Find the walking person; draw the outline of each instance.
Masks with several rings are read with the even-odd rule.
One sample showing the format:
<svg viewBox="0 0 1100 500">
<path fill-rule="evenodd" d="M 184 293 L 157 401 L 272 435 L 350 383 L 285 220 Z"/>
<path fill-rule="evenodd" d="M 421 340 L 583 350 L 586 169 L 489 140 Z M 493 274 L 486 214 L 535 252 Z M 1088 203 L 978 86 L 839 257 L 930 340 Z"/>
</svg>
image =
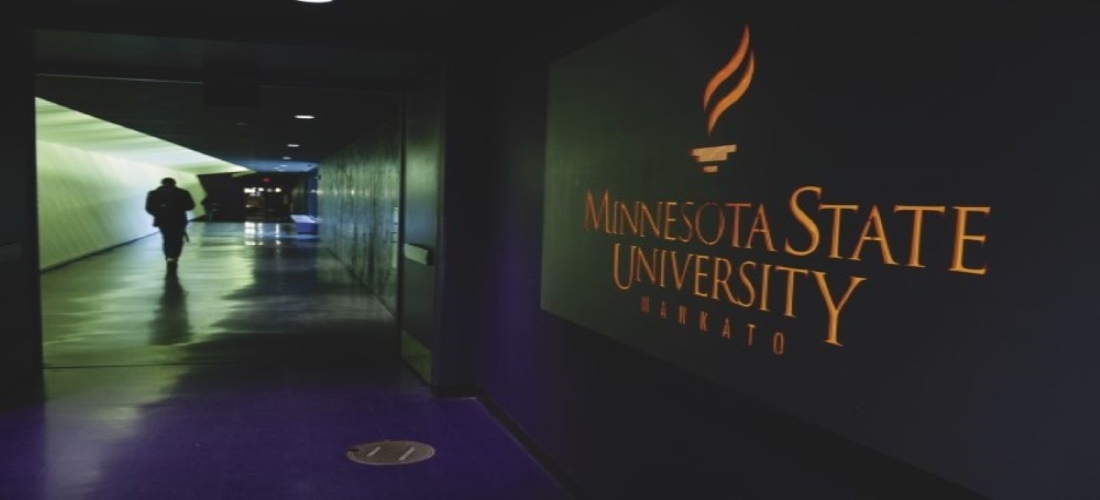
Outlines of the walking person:
<svg viewBox="0 0 1100 500">
<path fill-rule="evenodd" d="M 163 178 L 159 187 L 149 192 L 146 199 L 145 210 L 154 217 L 153 225 L 159 228 L 163 241 L 163 251 L 169 272 L 174 272 L 178 265 L 178 261 L 182 252 L 187 226 L 189 222 L 187 212 L 195 208 L 195 202 L 189 191 L 176 186 L 176 181 L 172 178 Z"/>
</svg>

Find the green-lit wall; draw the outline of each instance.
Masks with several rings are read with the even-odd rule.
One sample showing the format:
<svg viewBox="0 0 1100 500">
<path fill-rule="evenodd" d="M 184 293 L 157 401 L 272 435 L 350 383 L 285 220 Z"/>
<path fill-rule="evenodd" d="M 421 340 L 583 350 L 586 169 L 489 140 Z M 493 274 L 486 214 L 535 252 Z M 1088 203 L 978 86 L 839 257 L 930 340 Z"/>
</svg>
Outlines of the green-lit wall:
<svg viewBox="0 0 1100 500">
<path fill-rule="evenodd" d="M 37 154 L 38 212 L 40 269 L 46 269 L 156 233 L 151 217 L 143 210 L 146 193 L 159 185 L 160 178 L 175 177 L 179 186 L 192 192 L 197 204 L 205 195 L 197 177 L 192 174 L 87 151 L 49 142 L 36 141 Z M 192 214 L 196 218 L 204 213 L 200 204 Z"/>
<path fill-rule="evenodd" d="M 346 264 L 360 281 L 374 291 L 391 312 L 396 312 L 397 300 L 398 238 L 395 217 L 400 204 L 401 152 L 397 105 L 393 109 L 393 118 L 321 164 L 319 205 L 321 240 L 340 260 Z"/>
</svg>

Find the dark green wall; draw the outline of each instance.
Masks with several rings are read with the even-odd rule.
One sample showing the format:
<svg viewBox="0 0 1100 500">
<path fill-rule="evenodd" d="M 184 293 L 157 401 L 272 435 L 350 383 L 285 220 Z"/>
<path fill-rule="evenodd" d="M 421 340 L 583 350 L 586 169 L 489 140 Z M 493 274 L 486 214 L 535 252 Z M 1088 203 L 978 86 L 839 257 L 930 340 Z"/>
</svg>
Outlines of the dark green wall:
<svg viewBox="0 0 1100 500">
<path fill-rule="evenodd" d="M 487 264 L 485 215 L 490 211 L 490 195 L 493 184 L 487 176 L 490 170 L 487 145 L 486 105 L 488 93 L 486 60 L 476 51 L 456 50 L 441 67 L 417 80 L 406 95 L 405 242 L 429 251 L 430 263 L 406 258 L 403 278 L 402 328 L 410 336 L 433 353 L 430 362 L 431 380 L 436 389 L 445 391 L 468 390 L 473 384 L 474 347 L 481 320 L 491 304 L 480 299 Z"/>
<path fill-rule="evenodd" d="M 415 352 L 418 359 L 414 366 L 430 365 L 431 361 L 424 359 L 423 349 L 434 350 L 437 320 L 437 272 L 435 264 L 439 251 L 439 219 L 441 214 L 442 196 L 441 184 L 444 149 L 444 77 L 441 70 L 423 75 L 411 84 L 404 98 L 403 119 L 405 171 L 403 185 L 403 214 L 402 221 L 403 243 L 426 251 L 430 259 L 427 263 L 406 258 L 402 261 L 400 326 L 411 342 L 403 342 L 404 352 Z M 430 376 L 421 368 L 421 375 Z"/>
<path fill-rule="evenodd" d="M 443 175 L 444 205 L 438 278 L 440 279 L 439 329 L 436 344 L 443 356 L 437 359 L 436 367 L 439 383 L 453 389 L 468 388 L 474 384 L 474 363 L 476 340 L 483 326 L 484 317 L 494 305 L 485 298 L 485 277 L 491 264 L 485 247 L 490 230 L 486 221 L 493 208 L 492 155 L 488 148 L 489 121 L 487 112 L 492 72 L 485 59 L 478 51 L 456 51 L 448 60 L 446 76 L 446 92 L 447 98 L 445 139 L 446 143 Z"/>
<path fill-rule="evenodd" d="M 395 101 L 391 118 L 359 140 L 323 162 L 320 167 L 319 215 L 322 220 L 320 231 L 322 242 L 336 254 L 364 284 L 377 294 L 387 308 L 396 314 L 397 308 L 398 272 L 397 263 L 398 253 L 396 227 L 393 222 L 394 210 L 400 206 L 401 149 L 398 108 Z"/>
<path fill-rule="evenodd" d="M 31 51 L 30 32 L 0 25 L 0 56 L 5 64 L 6 88 L 0 95 L 0 116 L 4 122 L 4 132 L 0 137 L 0 149 L 4 155 L 4 161 L 0 166 L 0 175 L 5 180 L 0 185 L 0 212 L 5 219 L 4 230 L 0 232 L 0 321 L 0 386 L 21 382 L 35 376 L 41 361 L 41 343 L 38 283 L 38 250 L 36 229 L 34 147 L 34 95 L 30 59 Z"/>
</svg>

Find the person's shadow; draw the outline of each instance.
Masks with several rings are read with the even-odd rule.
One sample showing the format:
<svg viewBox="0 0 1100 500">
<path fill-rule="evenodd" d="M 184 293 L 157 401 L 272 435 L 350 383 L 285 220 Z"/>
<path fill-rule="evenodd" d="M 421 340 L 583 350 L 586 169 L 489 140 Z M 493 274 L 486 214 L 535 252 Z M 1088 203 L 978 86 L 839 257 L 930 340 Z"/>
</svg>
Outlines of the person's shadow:
<svg viewBox="0 0 1100 500">
<path fill-rule="evenodd" d="M 186 293 L 179 280 L 177 273 L 170 270 L 165 276 L 164 287 L 151 326 L 151 345 L 171 345 L 189 342 L 192 335 L 186 303 Z"/>
</svg>

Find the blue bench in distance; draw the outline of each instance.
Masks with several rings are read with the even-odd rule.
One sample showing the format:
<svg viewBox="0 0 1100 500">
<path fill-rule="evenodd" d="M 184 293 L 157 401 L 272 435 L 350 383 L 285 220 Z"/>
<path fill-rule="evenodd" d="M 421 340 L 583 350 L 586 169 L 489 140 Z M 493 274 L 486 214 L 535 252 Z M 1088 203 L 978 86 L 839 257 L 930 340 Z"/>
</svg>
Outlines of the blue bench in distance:
<svg viewBox="0 0 1100 500">
<path fill-rule="evenodd" d="M 292 214 L 290 216 L 295 225 L 295 231 L 299 234 L 317 234 L 318 230 L 318 222 L 314 217 L 304 214 Z"/>
</svg>

